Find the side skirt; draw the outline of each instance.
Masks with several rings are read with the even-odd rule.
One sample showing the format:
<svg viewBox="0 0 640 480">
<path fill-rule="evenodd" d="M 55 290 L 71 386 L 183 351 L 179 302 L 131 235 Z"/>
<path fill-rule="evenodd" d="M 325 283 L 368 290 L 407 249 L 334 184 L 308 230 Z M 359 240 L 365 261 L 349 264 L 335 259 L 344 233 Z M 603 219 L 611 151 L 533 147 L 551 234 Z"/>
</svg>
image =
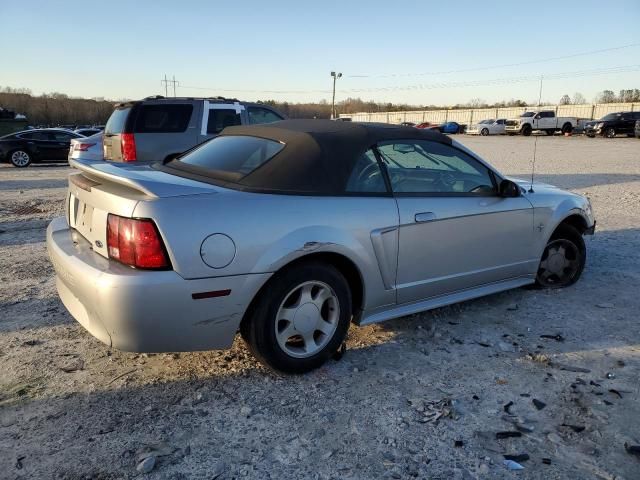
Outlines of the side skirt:
<svg viewBox="0 0 640 480">
<path fill-rule="evenodd" d="M 524 276 L 483 285 L 468 289 L 457 291 L 453 293 L 430 298 L 416 302 L 399 305 L 377 312 L 364 312 L 358 325 L 366 325 L 380 322 L 412 314 L 437 308 L 444 306 L 469 300 L 534 283 L 535 279 L 533 276 Z"/>
</svg>

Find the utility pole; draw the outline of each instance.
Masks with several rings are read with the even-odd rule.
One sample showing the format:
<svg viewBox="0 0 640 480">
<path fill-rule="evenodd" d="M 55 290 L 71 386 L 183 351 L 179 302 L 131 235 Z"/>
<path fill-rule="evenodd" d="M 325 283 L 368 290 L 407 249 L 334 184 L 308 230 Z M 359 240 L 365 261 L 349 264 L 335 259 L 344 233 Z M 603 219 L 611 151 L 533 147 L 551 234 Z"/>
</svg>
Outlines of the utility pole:
<svg viewBox="0 0 640 480">
<path fill-rule="evenodd" d="M 176 96 L 176 86 L 179 85 L 179 81 L 176 81 L 175 76 L 172 77 L 172 80 L 168 80 L 166 75 L 165 73 L 163 81 L 162 79 L 160 83 L 164 84 L 165 90 L 165 97 L 168 97 L 168 92 L 169 90 L 168 85 L 171 83 L 173 87 L 173 94 L 175 98 Z"/>
<path fill-rule="evenodd" d="M 335 101 L 336 80 L 342 76 L 342 73 L 336 73 L 335 71 L 331 71 L 331 75 L 333 78 L 333 84 L 332 105 L 332 113 L 331 118 L 334 119 L 336 118 Z"/>
</svg>

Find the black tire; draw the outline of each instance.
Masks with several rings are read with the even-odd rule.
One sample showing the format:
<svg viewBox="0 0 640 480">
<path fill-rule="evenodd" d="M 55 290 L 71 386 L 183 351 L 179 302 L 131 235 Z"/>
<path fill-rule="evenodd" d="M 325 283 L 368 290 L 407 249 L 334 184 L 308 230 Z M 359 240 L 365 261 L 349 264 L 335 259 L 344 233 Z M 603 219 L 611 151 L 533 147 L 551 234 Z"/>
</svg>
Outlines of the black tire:
<svg viewBox="0 0 640 480">
<path fill-rule="evenodd" d="M 24 150 L 20 149 L 16 149 L 16 150 L 9 152 L 8 157 L 9 160 L 12 165 L 17 168 L 25 168 L 29 166 L 32 162 L 32 158 L 30 154 Z"/>
<path fill-rule="evenodd" d="M 522 135 L 526 136 L 530 136 L 532 133 L 532 127 L 529 125 L 524 125 L 522 128 Z"/>
<path fill-rule="evenodd" d="M 607 138 L 615 138 L 616 134 L 615 128 L 613 127 L 608 127 L 604 130 L 603 135 Z"/>
<path fill-rule="evenodd" d="M 591 138 L 595 138 L 597 136 L 594 134 L 586 134 L 587 137 Z"/>
<path fill-rule="evenodd" d="M 547 129 L 549 130 L 545 130 L 546 135 L 551 136 L 553 136 L 555 132 L 555 130 L 551 129 Z"/>
<path fill-rule="evenodd" d="M 586 261 L 586 248 L 584 240 L 582 236 L 578 230 L 572 226 L 567 224 L 561 224 L 556 229 L 545 247 L 536 277 L 536 286 L 543 288 L 560 288 L 567 287 L 574 284 L 580 277 L 584 269 Z M 560 246 L 564 247 L 567 253 L 565 255 L 569 257 L 571 261 L 575 261 L 575 266 L 571 267 L 567 267 L 568 272 L 563 272 L 562 276 L 554 274 L 545 278 L 545 268 L 542 266 L 549 257 L 549 252 Z M 571 250 L 571 244 L 575 250 Z"/>
<path fill-rule="evenodd" d="M 565 123 L 562 128 L 561 131 L 563 135 L 565 134 L 569 134 L 573 132 L 573 128 L 571 124 L 569 123 Z"/>
<path fill-rule="evenodd" d="M 275 370 L 287 373 L 304 373 L 320 367 L 336 352 L 343 342 L 350 324 L 352 313 L 352 304 L 350 288 L 343 275 L 332 265 L 313 261 L 306 263 L 301 263 L 277 273 L 273 277 L 262 291 L 254 306 L 242 323 L 241 334 L 255 357 L 262 363 Z M 321 282 L 329 286 L 337 298 L 339 311 L 336 329 L 324 347 L 312 356 L 301 358 L 292 357 L 280 346 L 276 337 L 276 317 L 281 305 L 298 286 L 311 281 Z"/>
<path fill-rule="evenodd" d="M 489 130 L 487 128 L 483 128 L 481 131 L 481 135 L 484 136 L 488 136 L 489 134 Z"/>
</svg>

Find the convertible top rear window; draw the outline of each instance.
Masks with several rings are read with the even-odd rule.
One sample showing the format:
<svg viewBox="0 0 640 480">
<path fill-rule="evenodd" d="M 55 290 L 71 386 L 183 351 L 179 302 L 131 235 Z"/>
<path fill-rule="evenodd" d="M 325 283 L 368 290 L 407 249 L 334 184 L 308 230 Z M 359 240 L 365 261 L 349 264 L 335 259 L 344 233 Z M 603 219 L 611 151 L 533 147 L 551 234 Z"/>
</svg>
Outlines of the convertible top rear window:
<svg viewBox="0 0 640 480">
<path fill-rule="evenodd" d="M 238 181 L 255 170 L 269 160 L 284 148 L 284 144 L 273 140 L 250 136 L 234 136 L 230 135 L 216 137 L 184 155 L 175 161 L 180 165 L 189 166 L 200 172 L 229 181 Z"/>
</svg>

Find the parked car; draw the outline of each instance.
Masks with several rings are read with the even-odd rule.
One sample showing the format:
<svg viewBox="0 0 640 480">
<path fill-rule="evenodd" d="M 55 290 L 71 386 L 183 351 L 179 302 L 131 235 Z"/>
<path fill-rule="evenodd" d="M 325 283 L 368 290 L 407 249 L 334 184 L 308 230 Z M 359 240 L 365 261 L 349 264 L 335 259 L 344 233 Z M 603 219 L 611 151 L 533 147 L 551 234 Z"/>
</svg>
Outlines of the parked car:
<svg viewBox="0 0 640 480">
<path fill-rule="evenodd" d="M 169 159 L 217 135 L 227 126 L 266 123 L 282 120 L 284 116 L 267 105 L 242 102 L 235 99 L 215 98 L 166 98 L 157 96 L 117 105 L 106 125 L 103 138 L 104 159 L 108 161 L 147 163 Z"/>
<path fill-rule="evenodd" d="M 609 138 L 613 138 L 619 134 L 634 136 L 635 121 L 640 119 L 640 112 L 619 112 L 606 115 L 598 121 L 589 122 L 585 128 L 585 134 L 592 138 L 599 135 Z"/>
<path fill-rule="evenodd" d="M 507 119 L 505 127 L 505 132 L 510 135 L 521 134 L 527 136 L 531 135 L 535 131 L 543 131 L 548 135 L 552 135 L 558 131 L 564 133 L 571 133 L 578 123 L 577 117 L 556 117 L 555 111 L 549 110 L 544 111 L 534 111 L 526 112 L 517 119 Z"/>
<path fill-rule="evenodd" d="M 99 161 L 103 160 L 103 144 L 102 146 L 103 135 L 101 131 L 91 136 L 71 140 L 70 147 L 68 154 L 68 159 L 79 159 L 95 161 Z"/>
<path fill-rule="evenodd" d="M 582 235 L 594 232 L 595 221 L 587 198 L 546 185 L 507 178 L 468 149 L 439 132 L 391 125 L 308 120 L 289 120 L 266 125 L 228 127 L 219 136 L 170 161 L 151 166 L 116 166 L 107 162 L 70 161 L 80 172 L 69 176 L 68 214 L 52 221 L 47 230 L 47 247 L 56 272 L 58 293 L 67 309 L 89 332 L 114 349 L 142 352 L 190 351 L 230 347 L 238 329 L 257 358 L 279 371 L 304 372 L 323 364 L 342 344 L 351 321 L 362 326 L 529 284 L 552 288 L 570 286 L 582 275 L 586 252 Z"/>
<path fill-rule="evenodd" d="M 506 119 L 487 119 L 481 121 L 476 124 L 471 125 L 466 131 L 467 134 L 487 136 L 490 135 L 500 135 L 505 133 L 505 129 Z"/>
<path fill-rule="evenodd" d="M 422 129 L 437 129 L 439 125 L 429 122 L 423 122 L 416 125 L 415 124 L 415 128 Z"/>
<path fill-rule="evenodd" d="M 636 138 L 640 138 L 640 120 L 636 120 L 635 125 L 635 136 Z"/>
<path fill-rule="evenodd" d="M 466 125 L 462 125 L 456 122 L 450 121 L 452 122 L 446 122 L 437 126 L 437 130 L 442 133 L 451 134 L 455 134 L 462 133 L 466 129 Z"/>
<path fill-rule="evenodd" d="M 101 129 L 90 127 L 85 127 L 87 128 L 82 128 L 74 130 L 77 133 L 85 137 L 89 137 L 98 133 L 102 131 Z"/>
<path fill-rule="evenodd" d="M 60 129 L 31 129 L 4 136 L 0 138 L 0 161 L 9 162 L 15 167 L 22 168 L 29 166 L 33 162 L 39 162 L 67 160 L 71 140 L 75 138 L 85 138 L 80 135 L 72 131 Z"/>
</svg>

